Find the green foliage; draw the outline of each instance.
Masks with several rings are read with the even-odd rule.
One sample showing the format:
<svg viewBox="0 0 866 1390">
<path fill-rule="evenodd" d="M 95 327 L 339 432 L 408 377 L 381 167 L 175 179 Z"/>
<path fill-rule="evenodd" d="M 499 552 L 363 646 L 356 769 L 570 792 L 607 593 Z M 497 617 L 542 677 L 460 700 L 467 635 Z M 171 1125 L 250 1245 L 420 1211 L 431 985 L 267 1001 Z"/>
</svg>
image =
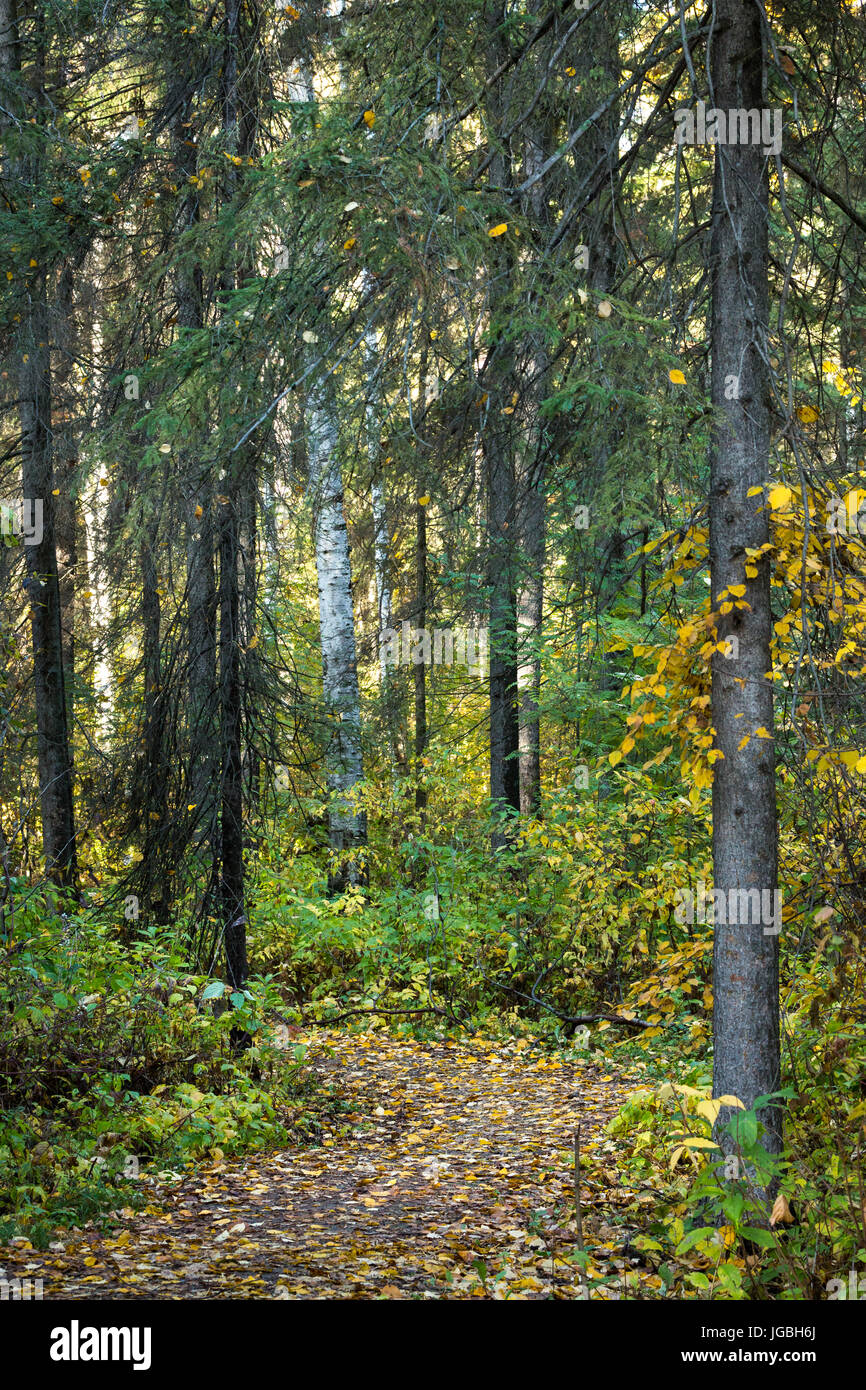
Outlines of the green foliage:
<svg viewBox="0 0 866 1390">
<path fill-rule="evenodd" d="M 182 947 L 170 929 L 147 928 L 131 939 L 106 914 L 91 910 L 57 916 L 32 894 L 18 905 L 15 939 L 7 945 L 0 983 L 0 1008 L 7 1020 L 0 1043 L 0 1235 L 24 1234 L 44 1246 L 53 1228 L 109 1219 L 119 1207 L 136 1204 L 148 1172 L 185 1164 L 210 1152 L 229 1153 L 281 1144 L 315 1131 L 315 1118 L 307 1105 L 313 1089 L 300 1057 L 276 1047 L 269 1019 L 281 1002 L 269 980 L 254 980 L 220 1012 L 213 1006 L 226 987 L 185 971 Z M 233 1045 L 233 1030 L 245 1031 L 252 1044 L 239 1054 Z"/>
</svg>

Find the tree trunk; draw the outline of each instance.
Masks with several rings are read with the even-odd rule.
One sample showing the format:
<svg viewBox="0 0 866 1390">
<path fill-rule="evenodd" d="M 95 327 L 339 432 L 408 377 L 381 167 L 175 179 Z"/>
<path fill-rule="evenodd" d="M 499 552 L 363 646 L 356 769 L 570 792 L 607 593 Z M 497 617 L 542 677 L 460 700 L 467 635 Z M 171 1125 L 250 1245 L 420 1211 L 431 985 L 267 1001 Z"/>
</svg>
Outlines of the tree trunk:
<svg viewBox="0 0 866 1390">
<path fill-rule="evenodd" d="M 329 377 L 315 385 L 308 397 L 306 413 L 309 479 L 315 513 L 315 544 L 323 670 L 323 697 L 327 727 L 326 761 L 329 796 L 329 829 L 332 858 L 329 892 L 341 892 L 347 885 L 365 882 L 362 847 L 366 845 L 366 814 L 353 805 L 351 793 L 363 780 L 360 701 L 356 655 L 350 553 L 343 504 L 343 489 L 333 384 Z"/>
<path fill-rule="evenodd" d="M 163 821 L 166 803 L 166 772 L 164 746 L 164 702 L 162 690 L 161 621 L 158 573 L 156 559 L 158 552 L 158 526 L 154 518 L 148 522 L 141 548 L 144 709 L 144 794 L 141 807 L 142 847 L 141 880 L 146 912 L 160 923 L 167 923 L 170 915 L 170 888 L 161 851 L 166 831 Z"/>
<path fill-rule="evenodd" d="M 71 734 L 74 719 L 76 570 L 78 561 L 77 544 L 79 521 L 72 490 L 78 464 L 79 426 L 75 412 L 75 391 L 72 380 L 72 369 L 77 341 L 74 323 L 74 276 L 72 267 L 68 262 L 61 271 L 58 284 L 55 339 L 56 361 L 53 396 L 53 471 L 58 493 L 55 504 L 55 521 L 67 726 Z"/>
<path fill-rule="evenodd" d="M 393 611 L 393 597 L 389 571 L 389 549 L 390 539 L 382 483 L 378 477 L 374 477 L 371 483 L 371 503 L 374 531 L 374 553 L 378 622 L 380 681 L 381 692 L 386 698 L 389 682 L 390 668 L 385 658 L 387 654 L 385 644 L 382 640 L 382 633 L 391 628 Z"/>
<path fill-rule="evenodd" d="M 214 563 L 213 485 L 209 468 L 182 454 L 180 460 L 181 470 L 192 472 L 186 521 L 187 615 L 189 646 L 188 664 L 189 790 L 197 821 L 217 844 L 219 836 L 215 822 L 217 645 L 216 622 L 216 585 Z M 184 70 L 174 100 L 176 111 L 172 134 L 172 152 L 179 184 L 189 189 L 179 208 L 175 229 L 179 236 L 198 225 L 200 213 L 198 192 L 191 182 L 197 173 L 198 151 L 190 136 L 193 111 L 191 73 Z M 204 316 L 201 267 L 183 260 L 173 277 L 175 312 L 179 328 L 194 331 L 203 327 Z"/>
<path fill-rule="evenodd" d="M 242 774 L 241 741 L 241 695 L 239 645 L 239 558 L 238 517 L 230 499 L 221 505 L 219 523 L 219 643 L 221 784 L 220 893 L 228 980 L 234 990 L 241 989 L 247 978 L 246 921 L 244 902 Z"/>
<path fill-rule="evenodd" d="M 239 990 L 247 979 L 246 923 L 243 848 L 243 777 L 242 722 L 243 698 L 240 663 L 241 516 L 250 460 L 243 455 L 229 462 L 222 485 L 226 494 L 219 499 L 218 536 L 219 562 L 219 711 L 220 745 L 219 898 L 227 972 L 232 989 Z M 224 139 L 229 153 L 240 158 L 250 153 L 240 81 L 250 55 L 250 35 L 244 28 L 240 0 L 227 0 L 225 11 L 226 36 L 223 67 L 224 114 Z M 244 266 L 232 261 L 224 269 L 222 284 L 228 293 L 242 282 Z M 230 162 L 224 175 L 224 198 L 229 203 L 239 192 L 239 176 Z M 234 1029 L 231 1038 L 236 1047 L 249 1039 Z"/>
<path fill-rule="evenodd" d="M 390 551 L 391 542 L 384 490 L 380 473 L 380 436 L 378 411 L 381 395 L 378 384 L 379 362 L 378 334 L 371 328 L 365 335 L 365 363 L 367 374 L 367 400 L 365 410 L 368 454 L 371 468 L 371 504 L 374 534 L 374 563 L 377 603 L 379 674 L 383 712 L 387 727 L 392 767 L 406 771 L 406 748 L 403 725 L 402 684 L 387 658 L 387 647 L 382 635 L 392 627 L 393 611 L 393 588 Z M 365 272 L 364 281 L 365 293 L 370 289 L 370 279 Z"/>
<path fill-rule="evenodd" d="M 63 658 L 63 642 L 55 531 L 55 508 L 52 451 L 52 401 L 48 293 L 45 272 L 40 267 L 31 283 L 29 307 L 15 340 L 20 403 L 23 508 L 36 524 L 25 548 L 25 587 L 30 604 L 37 731 L 37 751 L 44 853 L 47 873 L 62 887 L 74 889 L 77 871 L 71 764 Z M 21 71 L 16 11 L 12 0 L 0 0 L 0 72 L 12 79 Z M 24 202 L 27 188 L 39 189 L 41 172 L 37 155 L 5 160 L 4 171 L 9 184 Z M 43 38 L 40 24 L 30 98 L 39 111 L 45 111 Z M 5 134 L 8 118 L 0 112 L 0 134 Z"/>
<path fill-rule="evenodd" d="M 423 764 L 428 742 L 426 687 L 426 661 L 422 659 L 414 664 L 413 672 L 414 684 L 415 742 L 414 746 L 416 787 L 415 804 L 423 822 L 423 813 L 427 804 L 427 789 L 420 784 L 424 771 Z M 426 630 L 427 612 L 427 560 L 426 507 L 416 503 L 416 591 L 415 616 L 418 630 Z M 426 643 L 421 641 L 419 645 L 421 656 L 426 650 Z"/>
<path fill-rule="evenodd" d="M 536 335 L 523 344 L 521 377 L 525 383 L 521 415 L 524 422 L 523 443 L 518 482 L 518 517 L 522 568 L 518 584 L 517 618 L 521 657 L 518 675 L 520 691 L 519 728 L 519 774 L 521 815 L 532 816 L 539 812 L 541 797 L 541 752 L 539 707 L 546 540 L 546 500 L 545 487 L 549 426 L 539 417 L 549 365 L 545 344 Z M 530 123 L 524 137 L 524 177 L 534 175 L 555 146 L 555 126 L 549 118 Z M 525 208 L 541 240 L 550 228 L 549 197 L 541 180 L 528 191 Z M 547 287 L 543 264 L 545 249 L 543 241 L 539 247 L 536 274 L 541 287 L 530 295 L 530 307 L 543 296 Z M 539 56 L 546 59 L 545 49 Z"/>
<path fill-rule="evenodd" d="M 495 815 L 520 810 L 515 536 L 516 492 L 512 431 L 503 417 L 513 380 L 514 352 L 512 345 L 501 337 L 494 345 L 484 371 L 488 399 L 483 438 L 487 469 L 488 531 L 490 757 L 490 794 Z M 488 92 L 487 118 L 491 141 L 490 178 L 494 187 L 507 188 L 511 174 L 507 152 L 496 144 L 504 127 L 504 110 L 499 81 Z M 501 0 L 489 0 L 485 12 L 488 66 L 494 71 L 508 54 L 504 35 L 505 7 Z M 500 285 L 512 286 L 514 269 L 505 236 L 493 243 L 490 253 Z M 493 836 L 494 847 L 506 843 L 508 835 L 500 831 Z"/>
<path fill-rule="evenodd" d="M 755 922 L 743 892 L 732 902 L 731 890 L 777 890 L 777 834 L 774 741 L 754 734 L 760 728 L 773 731 L 773 688 L 766 675 L 771 669 L 770 561 L 756 562 L 758 577 L 745 580 L 747 606 L 718 619 L 718 638 L 737 638 L 737 659 L 713 655 L 712 715 L 722 759 L 715 763 L 713 791 L 713 887 L 726 893 L 727 922 L 716 921 L 714 951 L 714 1095 L 734 1095 L 746 1106 L 780 1088 L 778 922 Z M 744 583 L 745 547 L 762 547 L 769 539 L 769 523 L 762 497 L 748 497 L 749 489 L 766 488 L 769 479 L 768 344 L 768 168 L 762 148 L 748 144 L 716 145 L 712 241 L 712 401 L 721 418 L 712 445 L 709 510 L 711 589 L 716 610 L 727 587 Z M 765 39 L 761 8 L 751 0 L 718 0 L 710 48 L 711 100 L 721 110 L 763 108 L 766 103 Z M 759 1117 L 766 1128 L 763 1147 L 775 1154 L 781 1147 L 782 1111 L 778 1105 L 761 1109 Z M 727 1154 L 736 1150 L 736 1142 L 719 1132 L 718 1139 Z M 719 1126 L 737 1112 L 723 1106 Z"/>
<path fill-rule="evenodd" d="M 60 595 L 55 544 L 53 482 L 50 429 L 51 387 L 48 339 L 49 328 L 43 281 L 35 292 L 28 321 L 18 340 L 21 354 L 19 368 L 23 498 L 36 508 L 41 502 L 43 517 L 41 541 L 25 546 L 26 587 L 30 603 L 37 727 L 37 741 L 44 852 L 47 871 L 61 886 L 74 888 L 77 870 L 71 767 L 64 674 Z"/>
<path fill-rule="evenodd" d="M 490 636 L 489 688 L 490 696 L 490 793 L 495 809 L 520 811 L 519 770 L 518 673 L 517 669 L 515 571 L 512 538 L 515 515 L 515 486 L 513 456 L 507 442 L 502 440 L 496 425 L 492 423 L 489 435 L 485 436 L 488 458 Z M 501 845 L 507 837 L 497 833 L 496 842 Z"/>
</svg>

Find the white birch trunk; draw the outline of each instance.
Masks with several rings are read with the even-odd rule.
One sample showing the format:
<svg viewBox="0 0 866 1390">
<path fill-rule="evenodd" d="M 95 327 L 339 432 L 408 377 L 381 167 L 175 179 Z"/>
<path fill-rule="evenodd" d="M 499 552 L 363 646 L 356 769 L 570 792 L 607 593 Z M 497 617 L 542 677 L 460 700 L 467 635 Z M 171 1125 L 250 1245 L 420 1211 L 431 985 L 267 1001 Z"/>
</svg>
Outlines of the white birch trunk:
<svg viewBox="0 0 866 1390">
<path fill-rule="evenodd" d="M 309 479 L 315 513 L 315 543 L 323 675 L 323 697 L 329 729 L 326 756 L 328 787 L 330 795 L 329 824 L 331 847 L 343 860 L 331 878 L 338 886 L 363 881 L 362 866 L 354 852 L 366 842 L 366 814 L 355 805 L 352 794 L 363 778 L 360 699 L 357 668 L 350 554 L 343 502 L 343 486 L 338 449 L 338 431 L 332 385 L 327 382 L 317 384 L 308 395 L 306 420 Z"/>
</svg>

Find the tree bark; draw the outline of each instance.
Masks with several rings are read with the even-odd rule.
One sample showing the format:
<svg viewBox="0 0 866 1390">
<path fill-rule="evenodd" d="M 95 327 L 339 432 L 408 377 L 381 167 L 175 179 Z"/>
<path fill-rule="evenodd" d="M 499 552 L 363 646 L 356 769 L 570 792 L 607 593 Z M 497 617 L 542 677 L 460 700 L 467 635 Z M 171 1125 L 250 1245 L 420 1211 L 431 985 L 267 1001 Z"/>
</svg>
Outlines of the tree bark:
<svg viewBox="0 0 866 1390">
<path fill-rule="evenodd" d="M 161 851 L 166 831 L 162 821 L 166 804 L 166 770 L 164 748 L 164 702 L 162 690 L 161 616 L 157 562 L 158 546 L 158 526 L 155 519 L 149 519 L 141 545 L 143 661 L 144 696 L 144 795 L 141 807 L 142 850 L 141 879 L 146 911 L 159 923 L 168 922 L 170 913 L 170 887 L 164 868 Z"/>
<path fill-rule="evenodd" d="M 517 484 L 521 562 L 517 600 L 517 620 L 521 657 L 519 672 L 519 790 L 521 815 L 534 816 L 539 812 L 541 799 L 541 736 L 539 708 L 546 543 L 546 483 L 549 426 L 539 417 L 549 368 L 547 347 L 537 333 L 523 345 L 521 377 L 525 383 L 521 414 L 523 421 L 523 443 Z M 536 172 L 555 145 L 555 123 L 543 115 L 528 125 L 524 139 L 524 173 L 526 178 Z M 526 209 L 541 241 L 550 227 L 549 194 L 541 180 L 526 194 Z M 543 264 L 536 264 L 537 287 L 530 295 L 530 308 L 542 298 L 547 287 Z M 543 261 L 545 246 L 539 245 L 538 261 Z M 541 49 L 540 60 L 546 59 L 546 49 Z"/>
<path fill-rule="evenodd" d="M 188 660 L 190 795 L 199 825 L 209 826 L 213 819 L 213 802 L 216 771 L 214 755 L 217 729 L 215 701 L 217 682 L 216 585 L 214 559 L 213 487 L 210 471 L 191 459 L 181 458 L 181 465 L 192 473 L 187 516 L 187 619 L 189 642 Z M 175 98 L 177 112 L 173 132 L 173 155 L 179 181 L 191 189 L 181 204 L 175 229 L 180 236 L 199 222 L 198 191 L 189 185 L 197 170 L 197 148 L 190 139 L 189 115 L 193 109 L 189 73 L 183 73 L 183 86 Z M 183 262 L 174 275 L 173 290 L 178 328 L 193 331 L 202 328 L 204 320 L 201 268 Z"/>
<path fill-rule="evenodd" d="M 333 383 L 327 378 L 316 384 L 308 396 L 306 413 L 309 480 L 315 512 L 315 543 L 323 675 L 323 697 L 327 727 L 326 761 L 329 796 L 329 837 L 333 857 L 328 890 L 333 893 L 366 881 L 362 850 L 366 843 L 366 815 L 353 804 L 351 792 L 361 783 L 363 775 L 360 700 L 357 666 L 350 553 L 343 503 L 343 489 Z"/>
<path fill-rule="evenodd" d="M 770 563 L 766 556 L 756 563 L 758 576 L 746 580 L 746 605 L 718 618 L 719 639 L 737 638 L 737 659 L 713 656 L 712 710 L 717 746 L 724 756 L 715 764 L 713 791 L 713 885 L 727 894 L 727 922 L 716 922 L 714 938 L 714 1095 L 734 1095 L 746 1106 L 780 1088 L 778 926 L 752 922 L 742 893 L 731 908 L 730 889 L 776 891 L 778 871 L 774 741 L 754 733 L 773 730 L 773 688 L 766 675 L 771 669 Z M 711 590 L 716 610 L 728 586 L 744 583 L 745 547 L 760 547 L 770 539 L 764 497 L 748 497 L 749 489 L 764 489 L 769 482 L 768 281 L 768 166 L 762 148 L 748 144 L 716 145 L 711 252 L 712 278 L 712 399 L 719 421 L 712 445 L 709 510 Z M 711 102 L 721 110 L 763 108 L 766 103 L 766 59 L 761 7 L 752 0 L 717 0 L 710 50 Z M 766 1128 L 763 1146 L 773 1154 L 781 1148 L 782 1114 L 779 1104 L 762 1108 L 758 1117 Z M 736 1142 L 719 1131 L 718 1139 L 727 1154 L 736 1150 Z M 723 1106 L 719 1126 L 738 1112 Z"/>
<path fill-rule="evenodd" d="M 238 518 L 234 503 L 230 499 L 221 504 L 219 522 L 219 642 L 221 789 L 220 840 L 220 895 L 228 979 L 234 990 L 242 989 L 247 977 L 246 930 L 243 855 L 243 775 L 241 749 L 241 694 L 239 640 L 239 551 Z"/>
<path fill-rule="evenodd" d="M 74 274 L 71 264 L 66 263 L 61 270 L 56 298 L 55 333 L 56 366 L 53 376 L 54 447 L 53 470 L 58 493 L 55 505 L 55 520 L 67 725 L 71 735 L 74 720 L 76 571 L 78 560 L 77 542 L 79 529 L 78 509 L 71 492 L 78 464 L 79 428 L 75 410 L 75 391 L 72 379 L 72 371 L 77 343 L 74 320 Z"/>
<path fill-rule="evenodd" d="M 515 558 L 516 486 L 512 432 L 503 415 L 513 380 L 514 348 L 501 337 L 494 345 L 485 368 L 485 386 L 488 397 L 483 436 L 488 504 L 489 675 L 490 733 L 490 794 L 495 814 L 520 813 L 516 584 L 517 580 Z M 510 180 L 510 157 L 497 143 L 504 128 L 503 100 L 499 81 L 488 89 L 487 118 L 491 141 L 490 176 L 493 187 L 505 188 Z M 501 0 L 489 0 L 485 10 L 488 66 L 494 72 L 506 57 L 505 8 Z M 500 284 L 512 287 L 514 268 L 505 236 L 494 242 L 490 253 Z M 494 833 L 493 846 L 502 846 L 509 837 L 504 830 Z"/>
<path fill-rule="evenodd" d="M 390 550 L 391 542 L 385 496 L 380 470 L 380 435 L 378 410 L 381 394 L 378 381 L 380 367 L 378 336 L 372 327 L 365 335 L 365 364 L 368 378 L 365 417 L 368 453 L 371 469 L 370 495 L 373 524 L 374 565 L 376 586 L 380 693 L 391 753 L 392 768 L 406 770 L 406 747 L 402 706 L 402 684 L 387 660 L 387 649 L 382 635 L 392 627 L 393 613 L 393 587 Z M 370 279 L 365 272 L 364 281 L 365 292 L 369 291 Z"/>
<path fill-rule="evenodd" d="M 25 547 L 25 587 L 30 604 L 37 731 L 37 748 L 43 846 L 47 872 L 62 888 L 75 889 L 77 869 L 71 762 L 64 673 L 61 605 L 56 548 L 54 483 L 52 449 L 52 397 L 47 273 L 40 267 L 31 281 L 28 304 L 14 345 L 19 388 L 22 461 L 22 492 L 25 509 L 32 506 L 34 520 L 41 505 L 42 521 Z M 11 80 L 20 75 L 20 52 L 15 5 L 11 0 L 0 0 L 0 71 Z M 5 160 L 4 172 L 20 199 L 19 210 L 25 202 L 27 188 L 39 189 L 41 172 L 38 154 Z M 32 73 L 30 99 L 35 108 L 45 111 L 44 72 L 44 43 L 40 25 Z M 4 112 L 0 116 L 0 134 L 5 135 L 11 121 Z"/>
<path fill-rule="evenodd" d="M 246 922 L 243 847 L 243 772 L 242 727 L 243 697 L 240 664 L 241 515 L 251 459 L 242 453 L 238 459 L 229 461 L 222 485 L 226 493 L 219 498 L 218 537 L 219 561 L 219 705 L 220 751 L 219 896 L 228 979 L 234 990 L 242 989 L 247 977 Z M 223 69 L 224 136 L 228 152 L 241 158 L 252 151 L 248 115 L 255 98 L 249 100 L 246 114 L 240 86 L 242 70 L 245 74 L 252 47 L 249 33 L 244 27 L 241 0 L 227 0 L 225 11 L 225 39 Z M 222 278 L 227 293 L 242 283 L 245 267 L 237 260 L 226 265 Z M 239 176 L 230 162 L 224 176 L 224 196 L 228 202 L 239 193 Z M 249 1039 L 234 1029 L 231 1037 L 236 1047 Z"/>
<path fill-rule="evenodd" d="M 423 823 L 423 814 L 427 804 L 427 793 L 421 782 L 428 739 L 427 712 L 426 662 L 422 659 L 413 666 L 415 730 L 415 776 L 416 780 L 415 805 Z M 418 502 L 415 509 L 416 514 L 415 583 L 416 590 L 415 615 L 418 630 L 426 629 L 427 614 L 427 555 L 426 508 Z M 421 652 L 426 649 L 422 641 Z"/>
</svg>

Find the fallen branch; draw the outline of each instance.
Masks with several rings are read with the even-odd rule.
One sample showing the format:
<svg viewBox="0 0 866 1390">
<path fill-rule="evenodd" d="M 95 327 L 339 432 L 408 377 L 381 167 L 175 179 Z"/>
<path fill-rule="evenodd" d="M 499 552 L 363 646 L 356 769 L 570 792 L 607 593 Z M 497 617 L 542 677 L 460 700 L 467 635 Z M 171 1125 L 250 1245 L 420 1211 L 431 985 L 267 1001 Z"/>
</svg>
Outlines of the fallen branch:
<svg viewBox="0 0 866 1390">
<path fill-rule="evenodd" d="M 562 1022 L 575 1025 L 585 1024 L 601 1021 L 619 1025 L 647 1029 L 658 1025 L 636 1018 L 628 1018 L 624 1016 L 610 1013 L 595 1013 L 575 1015 L 565 1015 L 545 1001 L 537 997 L 534 992 L 529 994 L 492 979 L 479 967 L 486 982 L 503 991 L 527 1001 L 550 1012 Z"/>
<path fill-rule="evenodd" d="M 368 1014 L 398 1015 L 433 1014 L 458 1023 L 462 1027 L 466 1028 L 471 1032 L 475 1032 L 469 1025 L 452 1013 L 440 1008 L 432 1006 L 418 1008 L 392 1009 L 374 1006 L 366 1008 L 347 1010 L 337 1015 L 318 1021 L 323 1026 L 329 1026 L 349 1017 Z"/>
<path fill-rule="evenodd" d="M 637 1018 L 630 1018 L 620 1015 L 604 1013 L 595 1013 L 570 1016 L 557 1014 L 564 1022 L 579 1024 L 586 1024 L 599 1021 L 606 1021 L 610 1023 L 641 1028 L 660 1026 Z"/>
</svg>

